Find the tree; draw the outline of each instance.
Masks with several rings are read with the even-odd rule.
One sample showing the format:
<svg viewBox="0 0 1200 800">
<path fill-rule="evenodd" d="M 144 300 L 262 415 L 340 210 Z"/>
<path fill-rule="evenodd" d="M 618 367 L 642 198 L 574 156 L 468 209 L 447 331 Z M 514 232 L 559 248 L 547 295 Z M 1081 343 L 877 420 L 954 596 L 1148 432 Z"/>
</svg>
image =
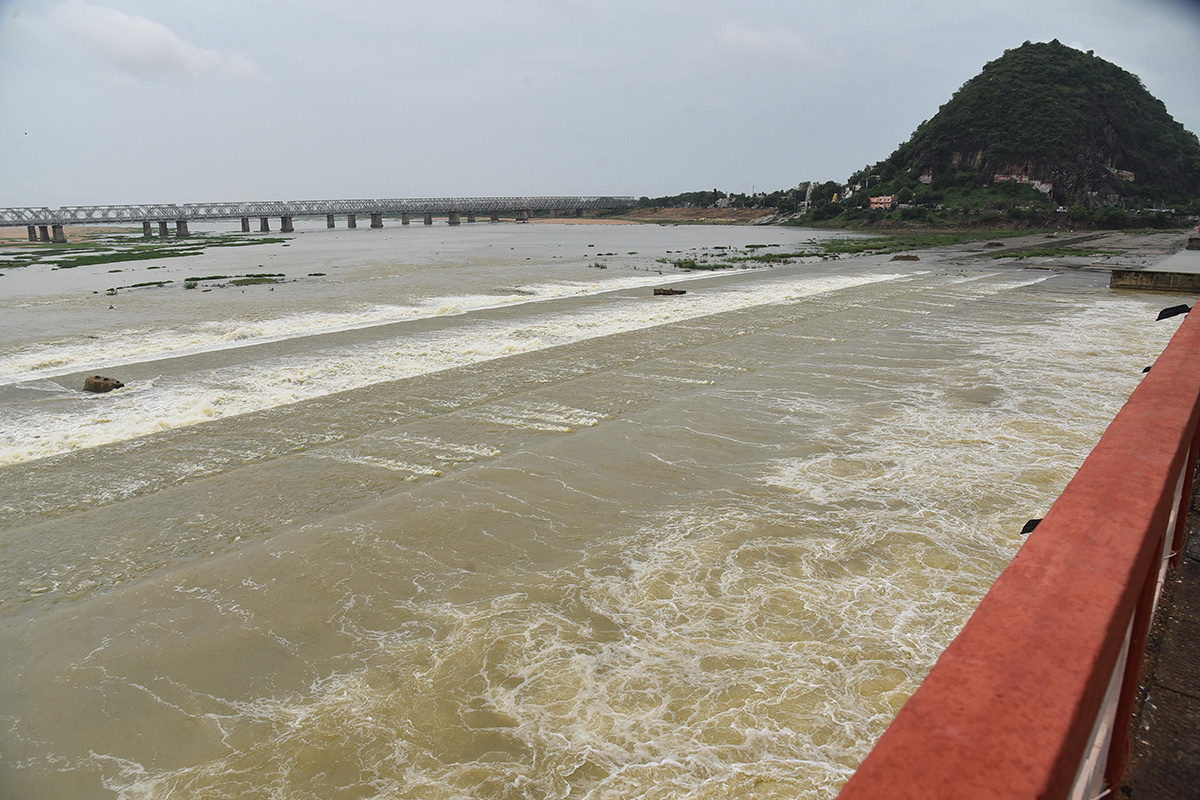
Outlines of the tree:
<svg viewBox="0 0 1200 800">
<path fill-rule="evenodd" d="M 816 186 L 813 191 L 812 200 L 814 206 L 824 205 L 832 202 L 835 195 L 839 195 L 841 191 L 841 185 L 834 181 L 828 181 Z"/>
</svg>

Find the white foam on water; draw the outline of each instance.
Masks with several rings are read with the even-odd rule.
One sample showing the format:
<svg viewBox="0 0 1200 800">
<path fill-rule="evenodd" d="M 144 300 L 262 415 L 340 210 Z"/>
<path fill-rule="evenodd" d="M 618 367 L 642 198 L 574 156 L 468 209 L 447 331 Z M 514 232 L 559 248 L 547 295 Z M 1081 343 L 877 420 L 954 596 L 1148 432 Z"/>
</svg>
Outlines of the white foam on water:
<svg viewBox="0 0 1200 800">
<path fill-rule="evenodd" d="M 475 412 L 471 415 L 482 420 L 520 429 L 559 432 L 570 432 L 581 427 L 592 427 L 598 424 L 605 416 L 582 409 L 551 403 L 540 403 L 527 402 L 512 406 L 489 407 L 486 411 Z"/>
<path fill-rule="evenodd" d="M 558 312 L 511 321 L 467 324 L 450 330 L 411 335 L 363 346 L 319 351 L 189 375 L 182 379 L 130 385 L 105 395 L 72 398 L 64 407 L 47 410 L 34 404 L 15 409 L 0 422 L 0 465 L 17 463 L 289 404 L 387 381 L 401 379 L 590 339 L 752 307 L 794 301 L 869 284 L 910 278 L 908 274 L 887 273 L 845 277 L 797 278 L 674 298 L 671 303 L 658 303 L 653 298 L 618 299 L 570 312 Z M 119 414 L 113 407 L 119 398 Z"/>
<path fill-rule="evenodd" d="M 697 279 L 697 274 L 663 276 L 621 276 L 605 281 L 581 282 L 549 282 L 520 287 L 507 294 L 477 294 L 435 297 L 403 305 L 381 304 L 346 312 L 309 312 L 280 317 L 207 321 L 181 328 L 119 329 L 96 338 L 75 337 L 34 342 L 0 355 L 0 386 L 88 370 L 98 370 L 163 358 L 218 351 L 301 337 L 365 328 L 436 317 L 461 315 L 474 311 L 560 299 Z"/>
<path fill-rule="evenodd" d="M 428 588 L 413 599 L 387 599 L 392 617 L 355 616 L 356 596 L 346 595 L 336 618 L 339 634 L 354 641 L 352 667 L 331 671 L 300 691 L 274 693 L 243 701 L 212 700 L 204 719 L 226 735 L 231 751 L 200 763 L 161 771 L 106 756 L 92 756 L 109 789 L 127 800 L 190 796 L 230 796 L 250 785 L 265 797 L 337 796 L 346 777 L 375 797 L 415 800 L 463 798 L 831 798 L 896 713 L 1019 545 L 1019 522 L 1046 508 L 1140 377 L 1128 366 L 1159 352 L 1170 332 L 1147 324 L 1146 303 L 1116 298 L 1030 325 L 958 315 L 948 323 L 924 317 L 910 324 L 927 352 L 953 337 L 963 351 L 921 367 L 872 358 L 869 363 L 838 364 L 836 351 L 824 366 L 850 386 L 841 400 L 780 381 L 769 392 L 739 394 L 739 402 L 780 419 L 780 441 L 812 445 L 811 456 L 765 459 L 750 468 L 751 490 L 718 492 L 685 507 L 663 507 L 655 519 L 611 542 L 601 535 L 583 560 L 509 582 L 483 600 L 453 603 L 439 599 L 455 577 L 435 567 L 417 581 Z M 384 575 L 395 560 L 417 561 L 423 556 L 364 528 L 345 531 L 355 552 Z M 819 352 L 810 358 L 814 381 L 822 378 Z"/>
<path fill-rule="evenodd" d="M 787 636 L 806 636 L 786 605 L 796 602 L 795 576 L 778 560 L 779 546 L 766 547 L 752 535 L 751 510 L 720 517 L 682 516 L 643 532 L 618 570 L 567 569 L 547 574 L 538 588 L 471 605 L 413 605 L 402 610 L 414 620 L 397 631 L 361 633 L 377 649 L 368 668 L 331 674 L 302 693 L 231 703 L 208 716 L 244 744 L 227 756 L 180 770 L 152 771 L 126 761 L 105 784 L 127 799 L 221 792 L 248 780 L 278 796 L 292 796 L 302 789 L 323 797 L 335 788 L 327 774 L 303 775 L 297 761 L 318 741 L 327 763 L 350 764 L 362 783 L 375 786 L 376 796 L 401 798 L 508 797 L 716 797 L 757 784 L 771 785 L 782 796 L 836 781 L 849 771 L 836 756 L 852 734 L 832 710 L 838 694 L 807 703 L 822 688 L 798 668 L 817 660 L 821 674 L 844 662 L 844 644 L 829 648 L 802 638 L 786 644 Z M 846 683 L 903 684 L 904 675 L 884 665 L 855 665 L 839 669 Z"/>
<path fill-rule="evenodd" d="M 375 456 L 359 454 L 337 453 L 322 453 L 318 458 L 332 459 L 347 464 L 361 465 L 377 467 L 391 471 L 406 473 L 413 479 L 420 476 L 438 477 L 442 475 L 441 470 L 431 466 L 414 464 L 402 461 Z"/>
<path fill-rule="evenodd" d="M 437 437 L 404 436 L 394 436 L 384 435 L 374 437 L 376 441 L 381 441 L 407 447 L 416 447 L 429 452 L 431 456 L 441 462 L 470 462 L 485 458 L 491 458 L 501 454 L 498 447 L 484 443 L 472 443 L 450 442 Z"/>
<path fill-rule="evenodd" d="M 329 795 L 337 788 L 330 776 L 303 768 L 304 754 L 319 741 L 323 763 L 345 765 L 380 797 L 717 798 L 752 791 L 763 797 L 818 797 L 847 777 L 864 746 L 920 680 L 921 665 L 936 657 L 941 609 L 920 602 L 961 582 L 949 569 L 917 589 L 893 584 L 878 569 L 852 577 L 813 538 L 822 522 L 791 510 L 778 497 L 666 512 L 660 520 L 621 542 L 616 560 L 553 570 L 507 594 L 474 604 L 406 603 L 397 611 L 407 622 L 392 630 L 342 629 L 369 649 L 368 667 L 329 674 L 303 692 L 223 704 L 209 715 L 241 744 L 226 756 L 170 772 L 125 765 L 106 785 L 131 799 L 224 792 L 249 780 L 269 796 Z"/>
<path fill-rule="evenodd" d="M 406 480 L 416 480 L 422 477 L 440 477 L 444 467 L 460 465 L 494 457 L 501 453 L 497 447 L 482 443 L 468 443 L 448 442 L 440 438 L 399 435 L 376 434 L 364 440 L 357 440 L 307 453 L 303 457 L 331 460 L 350 465 L 374 467 L 407 474 Z"/>
</svg>

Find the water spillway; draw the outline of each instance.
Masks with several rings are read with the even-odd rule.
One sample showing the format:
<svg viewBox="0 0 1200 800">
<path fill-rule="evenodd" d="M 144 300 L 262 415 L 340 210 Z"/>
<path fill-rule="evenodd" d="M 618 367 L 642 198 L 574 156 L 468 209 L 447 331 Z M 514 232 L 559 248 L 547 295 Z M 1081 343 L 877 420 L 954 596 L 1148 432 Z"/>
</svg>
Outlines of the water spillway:
<svg viewBox="0 0 1200 800">
<path fill-rule="evenodd" d="M 104 295 L 114 265 L 6 273 L 6 313 L 0 323 L 0 592 L 0 782 L 13 797 L 375 795 L 410 798 L 622 795 L 832 797 L 1022 545 L 1021 524 L 1053 503 L 1179 322 L 1152 323 L 1162 296 L 1112 294 L 1099 276 L 964 265 L 951 254 L 911 262 L 806 259 L 781 268 L 683 273 L 668 262 L 692 250 L 802 249 L 813 232 L 784 229 L 556 225 L 384 228 L 376 237 L 329 231 L 320 220 L 287 242 L 165 261 L 151 276 L 177 283 Z M 269 270 L 286 282 L 184 291 L 185 277 Z M 100 368 L 126 386 L 103 396 L 82 393 L 75 380 Z M 655 298 L 665 284 L 688 294 Z"/>
<path fill-rule="evenodd" d="M 1129 756 L 1131 719 L 1146 642 L 1167 571 L 1183 551 L 1187 513 L 1200 443 L 1200 318 L 1188 317 L 1057 501 L 847 787 L 841 798 L 959 796 L 1074 798 L 1102 797 L 1118 786 Z"/>
</svg>

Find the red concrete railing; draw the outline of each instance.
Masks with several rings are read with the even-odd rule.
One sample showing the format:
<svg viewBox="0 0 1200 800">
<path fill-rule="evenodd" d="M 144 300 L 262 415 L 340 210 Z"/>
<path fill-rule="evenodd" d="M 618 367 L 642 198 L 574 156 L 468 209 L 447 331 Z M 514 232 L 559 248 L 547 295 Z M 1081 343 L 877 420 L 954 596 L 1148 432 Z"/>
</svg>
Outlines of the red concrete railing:
<svg viewBox="0 0 1200 800">
<path fill-rule="evenodd" d="M 1148 631 L 1167 564 L 1182 548 L 1187 504 L 1196 463 L 1200 412 L 1200 314 L 1186 320 L 1056 502 L 841 792 L 840 800 L 868 798 L 952 800 L 988 798 L 1032 798 L 1093 800 L 1118 782 L 1128 759 L 1130 718 Z"/>
</svg>

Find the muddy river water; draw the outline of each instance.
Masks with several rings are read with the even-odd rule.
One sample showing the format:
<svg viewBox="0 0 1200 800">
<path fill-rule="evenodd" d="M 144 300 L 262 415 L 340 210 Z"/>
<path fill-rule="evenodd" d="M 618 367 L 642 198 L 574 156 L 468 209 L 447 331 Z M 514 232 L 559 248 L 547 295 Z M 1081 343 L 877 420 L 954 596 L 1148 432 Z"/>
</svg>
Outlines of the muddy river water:
<svg viewBox="0 0 1200 800">
<path fill-rule="evenodd" d="M 283 243 L 208 249 L 203 256 L 53 270 L 44 265 L 4 271 L 0 292 L 0 797 L 16 798 L 830 798 L 845 781 L 1019 546 L 1022 522 L 1045 512 L 1179 323 L 1152 321 L 1169 296 L 1110 292 L 1103 274 L 1017 268 L 957 247 L 901 263 L 877 256 L 715 272 L 682 272 L 664 261 L 759 244 L 793 252 L 827 233 L 772 227 L 486 224 L 326 231 L 322 219 Z M 282 273 L 278 284 L 183 286 L 186 277 Z M 81 392 L 83 376 L 97 372 L 125 381 L 125 388 L 103 396 Z M 150 280 L 173 281 L 160 288 L 105 289 Z M 686 289 L 683 296 L 653 297 L 660 285 Z"/>
</svg>

